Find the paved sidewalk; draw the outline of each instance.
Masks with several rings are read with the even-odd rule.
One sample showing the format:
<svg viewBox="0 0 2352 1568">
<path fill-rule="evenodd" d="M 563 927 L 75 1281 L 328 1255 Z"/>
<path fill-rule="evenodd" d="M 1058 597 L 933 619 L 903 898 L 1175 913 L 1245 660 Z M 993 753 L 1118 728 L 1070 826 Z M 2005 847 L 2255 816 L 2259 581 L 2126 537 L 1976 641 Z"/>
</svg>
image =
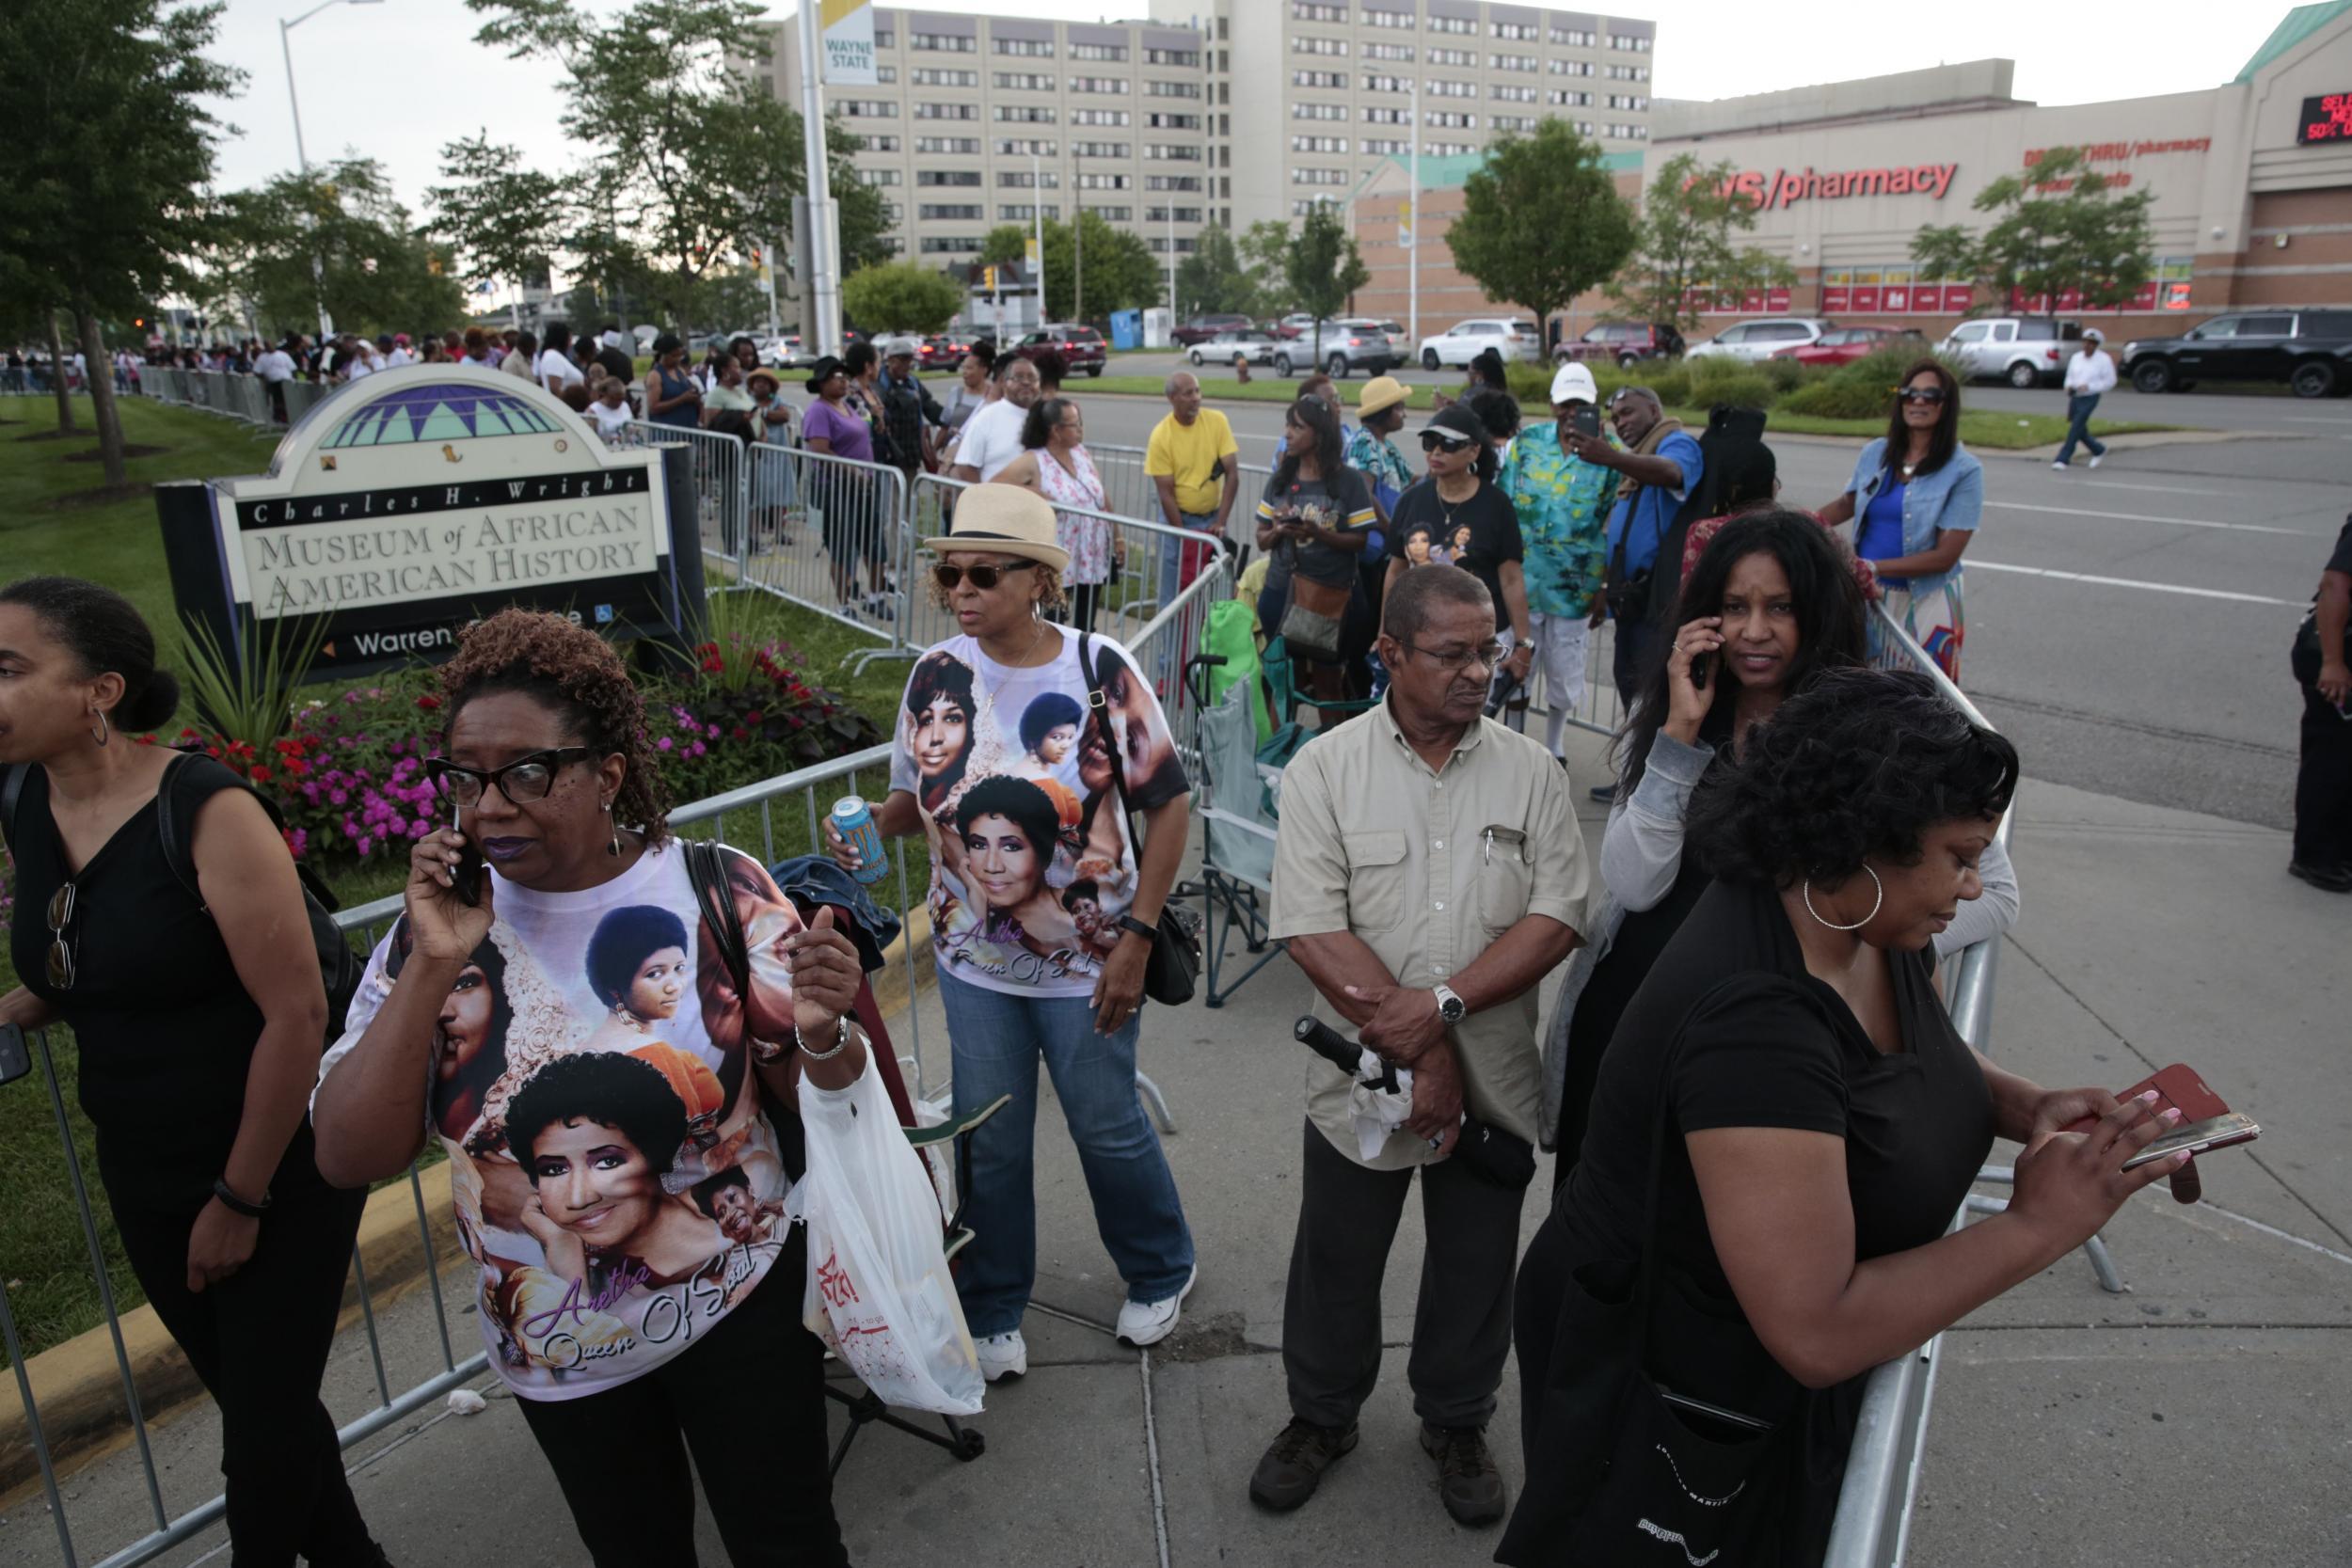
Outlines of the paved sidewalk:
<svg viewBox="0 0 2352 1568">
<path fill-rule="evenodd" d="M 2072 1258 L 1978 1314 L 1947 1338 L 1911 1560 L 1921 1568 L 2149 1561 L 2339 1566 L 2352 1559 L 2343 1482 L 2352 1452 L 2342 1418 L 2352 1343 L 2352 1101 L 2343 1083 L 2349 906 L 2284 878 L 2284 834 L 2029 783 L 2016 830 L 2026 912 L 2001 964 L 1994 1053 L 2044 1082 L 2123 1085 L 2169 1061 L 2188 1060 L 2269 1128 L 2260 1144 L 2209 1161 L 2204 1207 L 2143 1197 L 2108 1232 L 2131 1293 L 2108 1297 Z M 1496 1536 L 1456 1528 L 1439 1508 L 1401 1375 L 1422 1236 L 1411 1204 L 1391 1263 L 1386 1376 L 1363 1419 L 1364 1440 L 1299 1514 L 1269 1517 L 1246 1499 L 1248 1471 L 1286 1414 L 1278 1345 L 1301 1121 L 1301 1053 L 1286 1029 L 1308 997 L 1296 970 L 1277 962 L 1222 1010 L 1155 1011 L 1147 1024 L 1144 1067 L 1165 1089 L 1181 1129 L 1167 1144 L 1198 1240 L 1203 1273 L 1178 1337 L 1145 1356 L 1104 1333 L 1120 1300 L 1059 1117 L 1039 1117 L 1040 1273 L 1028 1378 L 991 1392 L 985 1455 L 969 1465 L 879 1427 L 862 1434 L 840 1477 L 837 1503 L 860 1564 L 1234 1565 L 1476 1563 L 1488 1560 Z M 511 1568 L 573 1568 L 585 1559 L 511 1400 L 469 1418 L 430 1411 L 352 1453 L 362 1506 L 402 1565 L 495 1560 Z M 74 1477 L 69 1507 L 88 1562 L 143 1528 L 144 1487 L 127 1453 Z M 156 1433 L 167 1506 L 187 1508 L 215 1488 L 210 1416 L 200 1410 Z M 386 1314 L 386 1353 L 395 1388 L 439 1364 L 428 1297 L 418 1291 Z M 0 1565 L 45 1568 L 58 1560 L 46 1511 L 36 1501 L 0 1519 Z M 347 1336 L 329 1372 L 329 1402 L 347 1418 L 373 1399 L 365 1342 Z M 1515 1375 L 1506 1379 L 1494 1433 L 1514 1494 L 1519 1487 Z M 927 1065 L 944 1069 L 946 1035 L 934 993 L 921 1019 Z M 1580 737 L 1576 792 L 1597 838 L 1582 785 L 1597 776 L 1597 742 Z M 166 1560 L 226 1562 L 217 1528 Z M 1526 1210 L 1532 1227 L 1549 1185 L 1539 1177 Z M 470 1315 L 454 1318 L 461 1354 L 471 1348 Z M 626 1444 L 616 1444 L 615 1484 L 627 1483 Z M 707 1528 L 705 1561 L 725 1561 Z"/>
</svg>

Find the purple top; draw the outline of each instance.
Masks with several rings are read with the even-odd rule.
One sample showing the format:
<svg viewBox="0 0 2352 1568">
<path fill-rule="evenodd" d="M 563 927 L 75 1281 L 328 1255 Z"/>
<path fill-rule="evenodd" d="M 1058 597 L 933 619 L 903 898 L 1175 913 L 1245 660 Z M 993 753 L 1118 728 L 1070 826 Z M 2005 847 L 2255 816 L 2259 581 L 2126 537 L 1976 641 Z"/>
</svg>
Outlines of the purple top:
<svg viewBox="0 0 2352 1568">
<path fill-rule="evenodd" d="M 825 400 L 813 401 L 803 417 L 802 435 L 803 443 L 817 439 L 827 439 L 834 454 L 859 461 L 871 462 L 873 455 L 871 431 L 866 421 L 854 414 L 843 411 Z"/>
</svg>

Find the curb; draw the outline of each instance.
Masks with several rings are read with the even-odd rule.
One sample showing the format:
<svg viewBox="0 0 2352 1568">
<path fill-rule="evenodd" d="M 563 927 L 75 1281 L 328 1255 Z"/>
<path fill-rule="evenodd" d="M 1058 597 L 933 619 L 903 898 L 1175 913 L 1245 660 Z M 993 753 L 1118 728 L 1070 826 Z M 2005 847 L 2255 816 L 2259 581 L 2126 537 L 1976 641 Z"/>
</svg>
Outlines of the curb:
<svg viewBox="0 0 2352 1568">
<path fill-rule="evenodd" d="M 54 1467 L 59 1480 L 132 1444 L 134 1434 L 110 1334 L 103 1323 L 28 1359 L 25 1366 Z M 427 1278 L 427 1257 L 408 1183 L 401 1180 L 370 1195 L 356 1245 L 378 1309 L 418 1289 Z M 209 1396 L 151 1307 L 143 1304 L 119 1319 L 123 1349 L 149 1425 L 161 1425 Z M 930 932 L 927 905 L 919 905 L 903 919 L 904 936 L 917 953 L 912 985 L 904 959 L 895 958 L 871 977 L 875 1005 L 885 1021 L 910 1007 L 914 990 L 936 983 L 928 957 Z M 40 1474 L 29 1423 L 21 1405 L 0 1412 L 0 1513 L 40 1497 Z M 465 1261 L 453 1219 L 450 1166 L 443 1161 L 417 1173 L 434 1240 L 433 1263 L 446 1272 Z M 362 1317 L 356 1275 L 346 1282 L 336 1327 L 339 1337 Z"/>
</svg>

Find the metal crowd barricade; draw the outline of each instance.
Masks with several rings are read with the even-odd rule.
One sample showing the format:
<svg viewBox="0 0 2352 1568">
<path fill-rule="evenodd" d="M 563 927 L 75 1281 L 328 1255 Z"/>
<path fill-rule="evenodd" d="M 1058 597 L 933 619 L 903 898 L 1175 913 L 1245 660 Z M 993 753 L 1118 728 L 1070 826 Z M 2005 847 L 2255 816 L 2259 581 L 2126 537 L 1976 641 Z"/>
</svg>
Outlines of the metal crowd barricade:
<svg viewBox="0 0 2352 1568">
<path fill-rule="evenodd" d="M 907 475 L 898 467 L 762 441 L 750 448 L 748 492 L 748 542 L 739 578 L 742 582 L 888 641 L 885 648 L 866 651 L 860 658 L 882 656 L 903 647 L 904 597 L 911 580 Z"/>
<path fill-rule="evenodd" d="M 632 420 L 626 422 L 614 445 L 632 447 L 681 445 L 690 451 L 691 481 L 696 501 L 696 525 L 706 562 L 723 567 L 728 583 L 743 578 L 747 508 L 745 442 L 738 436 L 720 432 Z"/>
<path fill-rule="evenodd" d="M 758 852 L 764 863 L 819 850 L 820 816 L 842 792 L 886 794 L 890 748 L 882 745 L 679 808 L 669 816 L 673 828 Z M 88 1183 L 75 1150 L 61 1079 L 45 1033 L 30 1038 L 45 1082 L 99 1295 L 154 1526 L 147 1533 L 107 1551 L 95 1568 L 131 1568 L 152 1560 L 222 1518 L 226 1501 L 220 1495 L 175 1515 L 169 1512 L 111 1288 Z M 480 1351 L 459 1360 L 455 1345 L 475 1333 L 467 1315 L 474 1291 L 466 1282 L 444 1293 L 439 1253 L 418 1167 L 407 1175 L 438 1333 L 438 1366 L 397 1392 L 388 1372 L 373 1297 L 357 1252 L 354 1264 L 363 1328 L 375 1374 L 377 1405 L 338 1430 L 339 1442 L 346 1449 L 485 1373 L 488 1360 Z M 69 1517 L 64 1480 L 49 1446 L 11 1306 L 9 1282 L 0 1281 L 0 1340 L 10 1362 L 64 1568 L 82 1565 Z M 337 914 L 338 927 L 373 946 L 399 915 L 403 900 L 395 895 Z M 906 1036 L 893 1041 L 918 1099 L 930 1093 L 922 1053 L 918 1008 L 905 1009 Z M 909 930 L 902 927 L 891 961 L 903 964 L 911 999 L 924 961 Z M 915 895 L 907 861 L 908 839 L 892 841 L 900 909 L 909 908 Z"/>
</svg>

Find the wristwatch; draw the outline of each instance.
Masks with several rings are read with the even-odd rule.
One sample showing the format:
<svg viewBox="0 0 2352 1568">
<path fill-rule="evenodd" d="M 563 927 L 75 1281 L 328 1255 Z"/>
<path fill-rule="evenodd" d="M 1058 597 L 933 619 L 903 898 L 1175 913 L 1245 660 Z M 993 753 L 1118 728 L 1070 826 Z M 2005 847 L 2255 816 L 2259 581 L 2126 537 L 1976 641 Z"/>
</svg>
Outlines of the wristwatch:
<svg viewBox="0 0 2352 1568">
<path fill-rule="evenodd" d="M 1432 986 L 1432 991 L 1438 1001 L 1439 1017 L 1444 1024 L 1451 1026 L 1458 1023 L 1467 1016 L 1469 1009 L 1463 999 L 1446 984 L 1439 983 Z"/>
<path fill-rule="evenodd" d="M 1157 942 L 1158 929 L 1154 925 L 1145 922 L 1131 914 L 1122 914 L 1117 924 L 1124 930 L 1141 937 L 1148 942 Z"/>
</svg>

